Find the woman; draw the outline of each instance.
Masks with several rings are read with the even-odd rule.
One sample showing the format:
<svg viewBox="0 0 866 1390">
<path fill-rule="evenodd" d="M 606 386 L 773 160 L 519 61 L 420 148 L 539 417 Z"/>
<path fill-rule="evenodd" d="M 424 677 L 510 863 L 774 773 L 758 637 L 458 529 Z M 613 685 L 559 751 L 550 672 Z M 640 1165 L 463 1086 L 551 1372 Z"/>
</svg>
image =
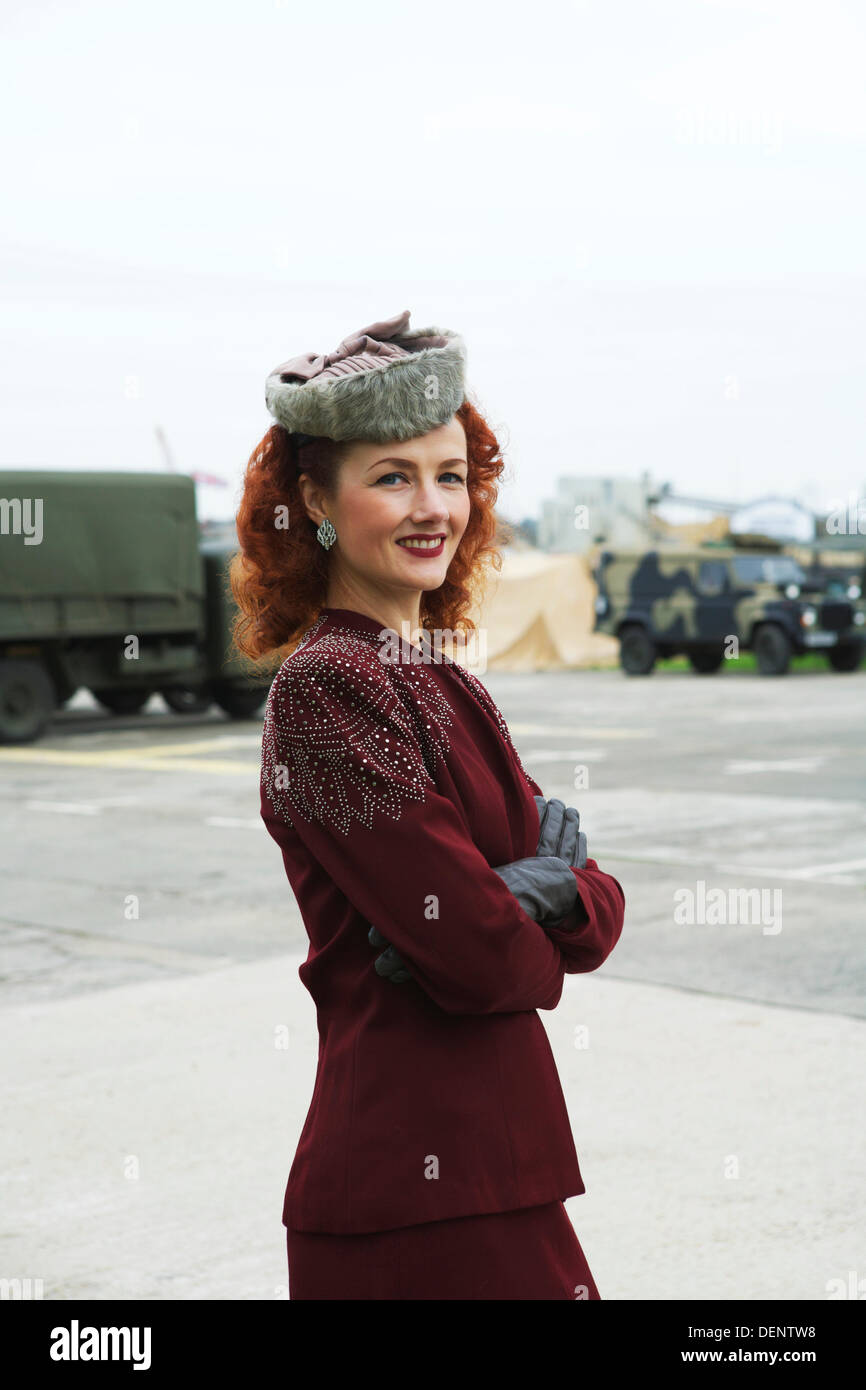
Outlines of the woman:
<svg viewBox="0 0 866 1390">
<path fill-rule="evenodd" d="M 625 900 L 619 883 L 587 858 L 577 810 L 549 800 L 523 768 L 504 721 L 482 683 L 441 652 L 439 636 L 474 627 L 465 617 L 485 561 L 502 564 L 494 547 L 496 482 L 503 467 L 497 441 L 464 391 L 465 347 L 456 333 L 409 329 L 409 311 L 351 335 L 330 355 L 303 354 L 270 373 L 265 400 L 276 422 L 250 460 L 237 524 L 241 548 L 233 573 L 239 650 L 254 658 L 289 648 L 269 693 L 263 729 L 261 803 L 263 822 L 278 845 L 309 936 L 309 953 L 298 974 L 316 1003 L 320 1049 L 314 1093 L 288 1180 L 283 1208 L 292 1299 L 597 1299 L 599 1294 L 562 1200 L 585 1191 L 554 1059 L 537 1011 L 557 1006 L 565 974 L 596 969 L 608 957 L 621 933 Z"/>
</svg>

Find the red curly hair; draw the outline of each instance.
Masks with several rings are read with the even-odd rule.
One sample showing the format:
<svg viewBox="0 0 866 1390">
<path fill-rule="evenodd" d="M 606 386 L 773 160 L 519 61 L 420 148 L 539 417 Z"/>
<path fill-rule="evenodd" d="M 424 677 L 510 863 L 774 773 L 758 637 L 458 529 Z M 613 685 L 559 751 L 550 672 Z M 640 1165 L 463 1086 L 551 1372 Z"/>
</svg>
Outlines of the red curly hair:
<svg viewBox="0 0 866 1390">
<path fill-rule="evenodd" d="M 245 469 L 243 493 L 236 521 L 240 550 L 233 558 L 230 571 L 231 589 L 239 610 L 232 629 L 232 642 L 243 656 L 269 666 L 282 663 L 326 604 L 329 569 L 328 553 L 316 539 L 316 526 L 307 515 L 298 485 L 291 435 L 280 425 L 273 424 L 252 454 Z M 467 613 L 480 597 L 486 568 L 501 569 L 502 560 L 498 545 L 512 539 L 513 529 L 495 515 L 499 479 L 504 466 L 497 438 L 475 406 L 467 398 L 455 413 L 466 433 L 470 513 L 467 526 L 440 588 L 422 593 L 420 615 L 422 628 L 474 632 L 477 627 Z M 340 467 L 352 444 L 319 437 L 303 446 L 301 468 L 329 496 L 334 496 Z M 287 509 L 289 524 L 282 530 L 274 522 Z M 300 517 L 305 524 L 291 524 Z"/>
</svg>

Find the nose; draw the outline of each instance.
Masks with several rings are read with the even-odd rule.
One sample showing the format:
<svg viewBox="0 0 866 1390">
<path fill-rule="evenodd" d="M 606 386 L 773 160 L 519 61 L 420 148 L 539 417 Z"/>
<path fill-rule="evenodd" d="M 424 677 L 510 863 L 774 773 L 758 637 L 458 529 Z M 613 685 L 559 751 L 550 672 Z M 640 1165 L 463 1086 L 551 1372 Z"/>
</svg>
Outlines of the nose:
<svg viewBox="0 0 866 1390">
<path fill-rule="evenodd" d="M 414 500 L 414 505 L 410 513 L 410 517 L 413 522 L 447 522 L 450 513 L 446 500 L 433 482 L 421 484 Z"/>
</svg>

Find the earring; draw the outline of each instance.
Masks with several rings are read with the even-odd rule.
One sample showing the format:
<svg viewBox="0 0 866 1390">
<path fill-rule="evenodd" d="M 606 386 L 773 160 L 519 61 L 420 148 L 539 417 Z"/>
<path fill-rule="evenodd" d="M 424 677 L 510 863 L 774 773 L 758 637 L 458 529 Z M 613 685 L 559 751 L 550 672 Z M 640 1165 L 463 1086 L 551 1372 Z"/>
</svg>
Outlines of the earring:
<svg viewBox="0 0 866 1390">
<path fill-rule="evenodd" d="M 327 551 L 337 539 L 337 534 L 333 525 L 329 519 L 325 518 L 318 528 L 316 533 L 318 541 Z"/>
</svg>

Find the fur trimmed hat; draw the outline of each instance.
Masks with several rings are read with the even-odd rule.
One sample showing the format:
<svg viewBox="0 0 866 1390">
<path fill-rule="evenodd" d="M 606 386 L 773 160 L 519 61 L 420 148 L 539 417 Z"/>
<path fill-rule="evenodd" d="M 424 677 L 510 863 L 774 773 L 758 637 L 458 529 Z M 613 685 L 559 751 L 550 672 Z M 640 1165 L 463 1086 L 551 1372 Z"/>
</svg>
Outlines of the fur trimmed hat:
<svg viewBox="0 0 866 1390">
<path fill-rule="evenodd" d="M 304 353 L 274 368 L 266 379 L 265 398 L 268 411 L 289 433 L 377 443 L 406 440 L 425 433 L 450 420 L 464 401 L 466 357 L 464 340 L 454 332 L 434 327 L 410 330 L 410 310 L 357 331 L 327 355 Z"/>
</svg>

